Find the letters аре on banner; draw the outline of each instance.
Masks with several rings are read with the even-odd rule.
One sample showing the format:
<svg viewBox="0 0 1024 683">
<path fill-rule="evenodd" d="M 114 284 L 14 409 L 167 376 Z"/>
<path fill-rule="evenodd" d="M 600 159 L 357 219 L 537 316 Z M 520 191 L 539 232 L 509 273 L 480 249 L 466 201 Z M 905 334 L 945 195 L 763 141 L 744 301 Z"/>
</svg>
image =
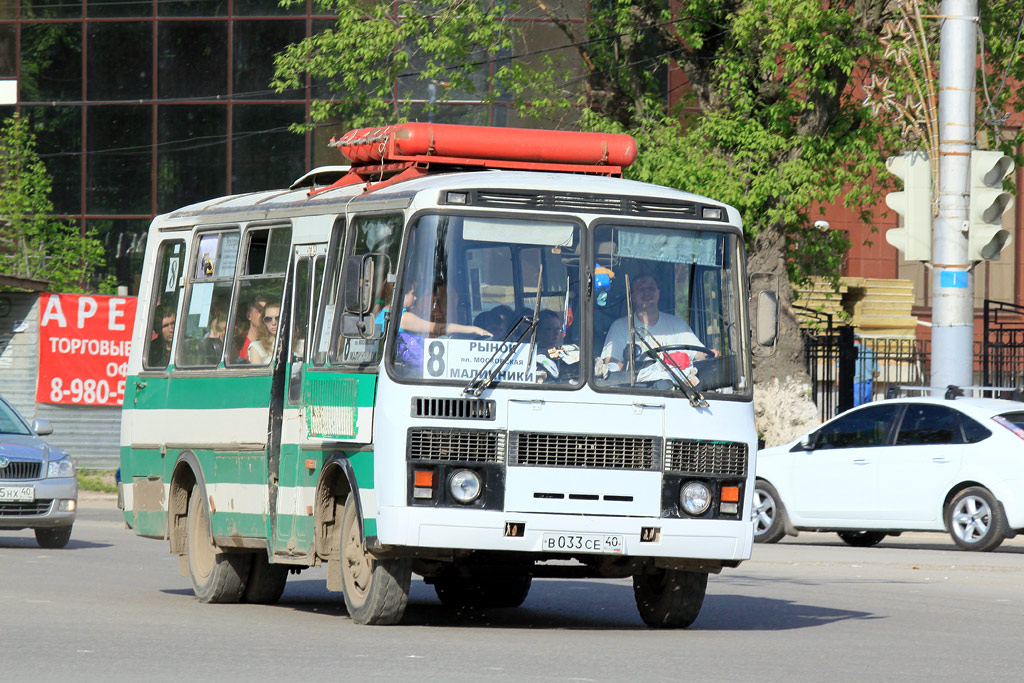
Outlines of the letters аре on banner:
<svg viewBox="0 0 1024 683">
<path fill-rule="evenodd" d="M 36 401 L 44 403 L 87 405 L 122 405 L 126 372 L 137 301 L 135 297 L 65 294 L 44 294 L 40 300 L 39 363 Z"/>
</svg>

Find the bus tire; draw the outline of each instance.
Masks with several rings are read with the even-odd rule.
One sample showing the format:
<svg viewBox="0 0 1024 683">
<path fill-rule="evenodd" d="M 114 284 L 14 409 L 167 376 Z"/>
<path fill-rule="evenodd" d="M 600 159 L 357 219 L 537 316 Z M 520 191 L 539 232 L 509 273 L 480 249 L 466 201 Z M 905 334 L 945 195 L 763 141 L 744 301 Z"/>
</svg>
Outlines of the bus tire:
<svg viewBox="0 0 1024 683">
<path fill-rule="evenodd" d="M 280 564 L 271 564 L 265 552 L 258 552 L 252 555 L 250 572 L 246 582 L 243 598 L 244 602 L 256 604 L 274 604 L 279 600 L 285 588 L 289 572 L 289 566 Z"/>
<path fill-rule="evenodd" d="M 251 562 L 251 554 L 235 553 L 226 553 L 215 545 L 210 534 L 210 525 L 202 498 L 203 493 L 200 485 L 194 485 L 189 500 L 186 527 L 186 550 L 188 570 L 195 596 L 203 603 L 233 603 L 239 601 L 243 593 Z"/>
<path fill-rule="evenodd" d="M 434 588 L 439 599 L 445 607 L 458 609 L 463 608 L 518 608 L 526 599 L 532 584 L 532 577 L 526 574 L 518 576 L 472 577 L 447 576 L 434 579 Z"/>
<path fill-rule="evenodd" d="M 706 573 L 648 566 L 633 576 L 634 594 L 640 616 L 647 625 L 656 628 L 686 628 L 693 623 L 699 614 L 705 595 L 708 575 Z"/>
<path fill-rule="evenodd" d="M 366 550 L 354 493 L 349 493 L 345 503 L 340 532 L 340 558 L 344 601 L 349 614 L 355 623 L 365 625 L 386 625 L 399 623 L 407 606 L 411 579 L 411 561 L 406 558 L 379 559 L 374 557 Z"/>
</svg>

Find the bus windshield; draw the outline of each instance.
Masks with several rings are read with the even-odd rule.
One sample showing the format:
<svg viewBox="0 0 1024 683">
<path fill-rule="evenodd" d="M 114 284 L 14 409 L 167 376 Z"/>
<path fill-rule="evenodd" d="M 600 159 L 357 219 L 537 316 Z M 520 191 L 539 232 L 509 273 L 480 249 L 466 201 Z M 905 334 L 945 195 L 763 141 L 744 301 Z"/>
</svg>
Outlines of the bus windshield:
<svg viewBox="0 0 1024 683">
<path fill-rule="evenodd" d="M 387 324 L 395 328 L 389 361 L 397 377 L 433 381 L 449 381 L 465 384 L 489 375 L 491 384 L 546 384 L 569 387 L 580 383 L 580 325 L 573 320 L 580 298 L 580 226 L 572 221 L 430 214 L 421 216 L 411 228 L 405 265 L 396 299 L 397 316 L 388 312 Z"/>
<path fill-rule="evenodd" d="M 684 382 L 701 392 L 749 393 L 750 372 L 746 360 L 740 257 L 742 247 L 738 236 L 720 231 L 636 225 L 599 224 L 594 231 L 594 294 L 592 302 L 595 383 L 599 388 L 650 391 L 679 390 Z"/>
</svg>

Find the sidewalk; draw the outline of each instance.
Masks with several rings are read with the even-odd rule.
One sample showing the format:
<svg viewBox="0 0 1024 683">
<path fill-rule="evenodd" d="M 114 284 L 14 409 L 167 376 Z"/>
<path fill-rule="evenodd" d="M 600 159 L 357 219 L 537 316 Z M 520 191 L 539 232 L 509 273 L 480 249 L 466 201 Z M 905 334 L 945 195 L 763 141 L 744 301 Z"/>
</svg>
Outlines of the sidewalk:
<svg viewBox="0 0 1024 683">
<path fill-rule="evenodd" d="M 78 499 L 79 507 L 83 506 L 100 508 L 111 507 L 116 508 L 117 504 L 117 493 L 107 493 L 85 490 L 79 490 L 78 495 Z"/>
</svg>

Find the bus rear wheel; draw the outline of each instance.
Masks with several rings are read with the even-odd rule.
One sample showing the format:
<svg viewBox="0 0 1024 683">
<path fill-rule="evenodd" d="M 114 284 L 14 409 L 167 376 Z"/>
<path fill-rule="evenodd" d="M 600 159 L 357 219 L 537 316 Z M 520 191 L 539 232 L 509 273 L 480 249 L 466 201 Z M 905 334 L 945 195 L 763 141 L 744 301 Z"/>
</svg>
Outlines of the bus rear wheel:
<svg viewBox="0 0 1024 683">
<path fill-rule="evenodd" d="M 285 588 L 289 570 L 289 566 L 270 563 L 265 553 L 258 552 L 253 554 L 251 568 L 247 579 L 243 597 L 244 602 L 256 604 L 274 604 L 279 600 Z"/>
<path fill-rule="evenodd" d="M 366 549 L 355 499 L 355 493 L 350 493 L 346 499 L 340 532 L 340 558 L 344 601 L 350 617 L 357 624 L 379 625 L 396 624 L 401 620 L 407 605 L 411 580 L 411 562 L 405 558 L 378 559 L 372 556 Z"/>
<path fill-rule="evenodd" d="M 657 628 L 686 628 L 694 622 L 699 614 L 706 593 L 707 573 L 685 571 L 676 569 L 665 569 L 649 566 L 633 575 L 634 595 L 638 610 L 644 622 L 649 626 Z"/>
<path fill-rule="evenodd" d="M 203 492 L 199 485 L 194 485 L 189 501 L 186 526 L 186 543 L 187 563 L 194 593 L 201 603 L 231 603 L 239 601 L 243 593 L 251 562 L 251 554 L 227 553 L 216 547 L 210 533 L 210 525 L 202 498 Z"/>
</svg>

